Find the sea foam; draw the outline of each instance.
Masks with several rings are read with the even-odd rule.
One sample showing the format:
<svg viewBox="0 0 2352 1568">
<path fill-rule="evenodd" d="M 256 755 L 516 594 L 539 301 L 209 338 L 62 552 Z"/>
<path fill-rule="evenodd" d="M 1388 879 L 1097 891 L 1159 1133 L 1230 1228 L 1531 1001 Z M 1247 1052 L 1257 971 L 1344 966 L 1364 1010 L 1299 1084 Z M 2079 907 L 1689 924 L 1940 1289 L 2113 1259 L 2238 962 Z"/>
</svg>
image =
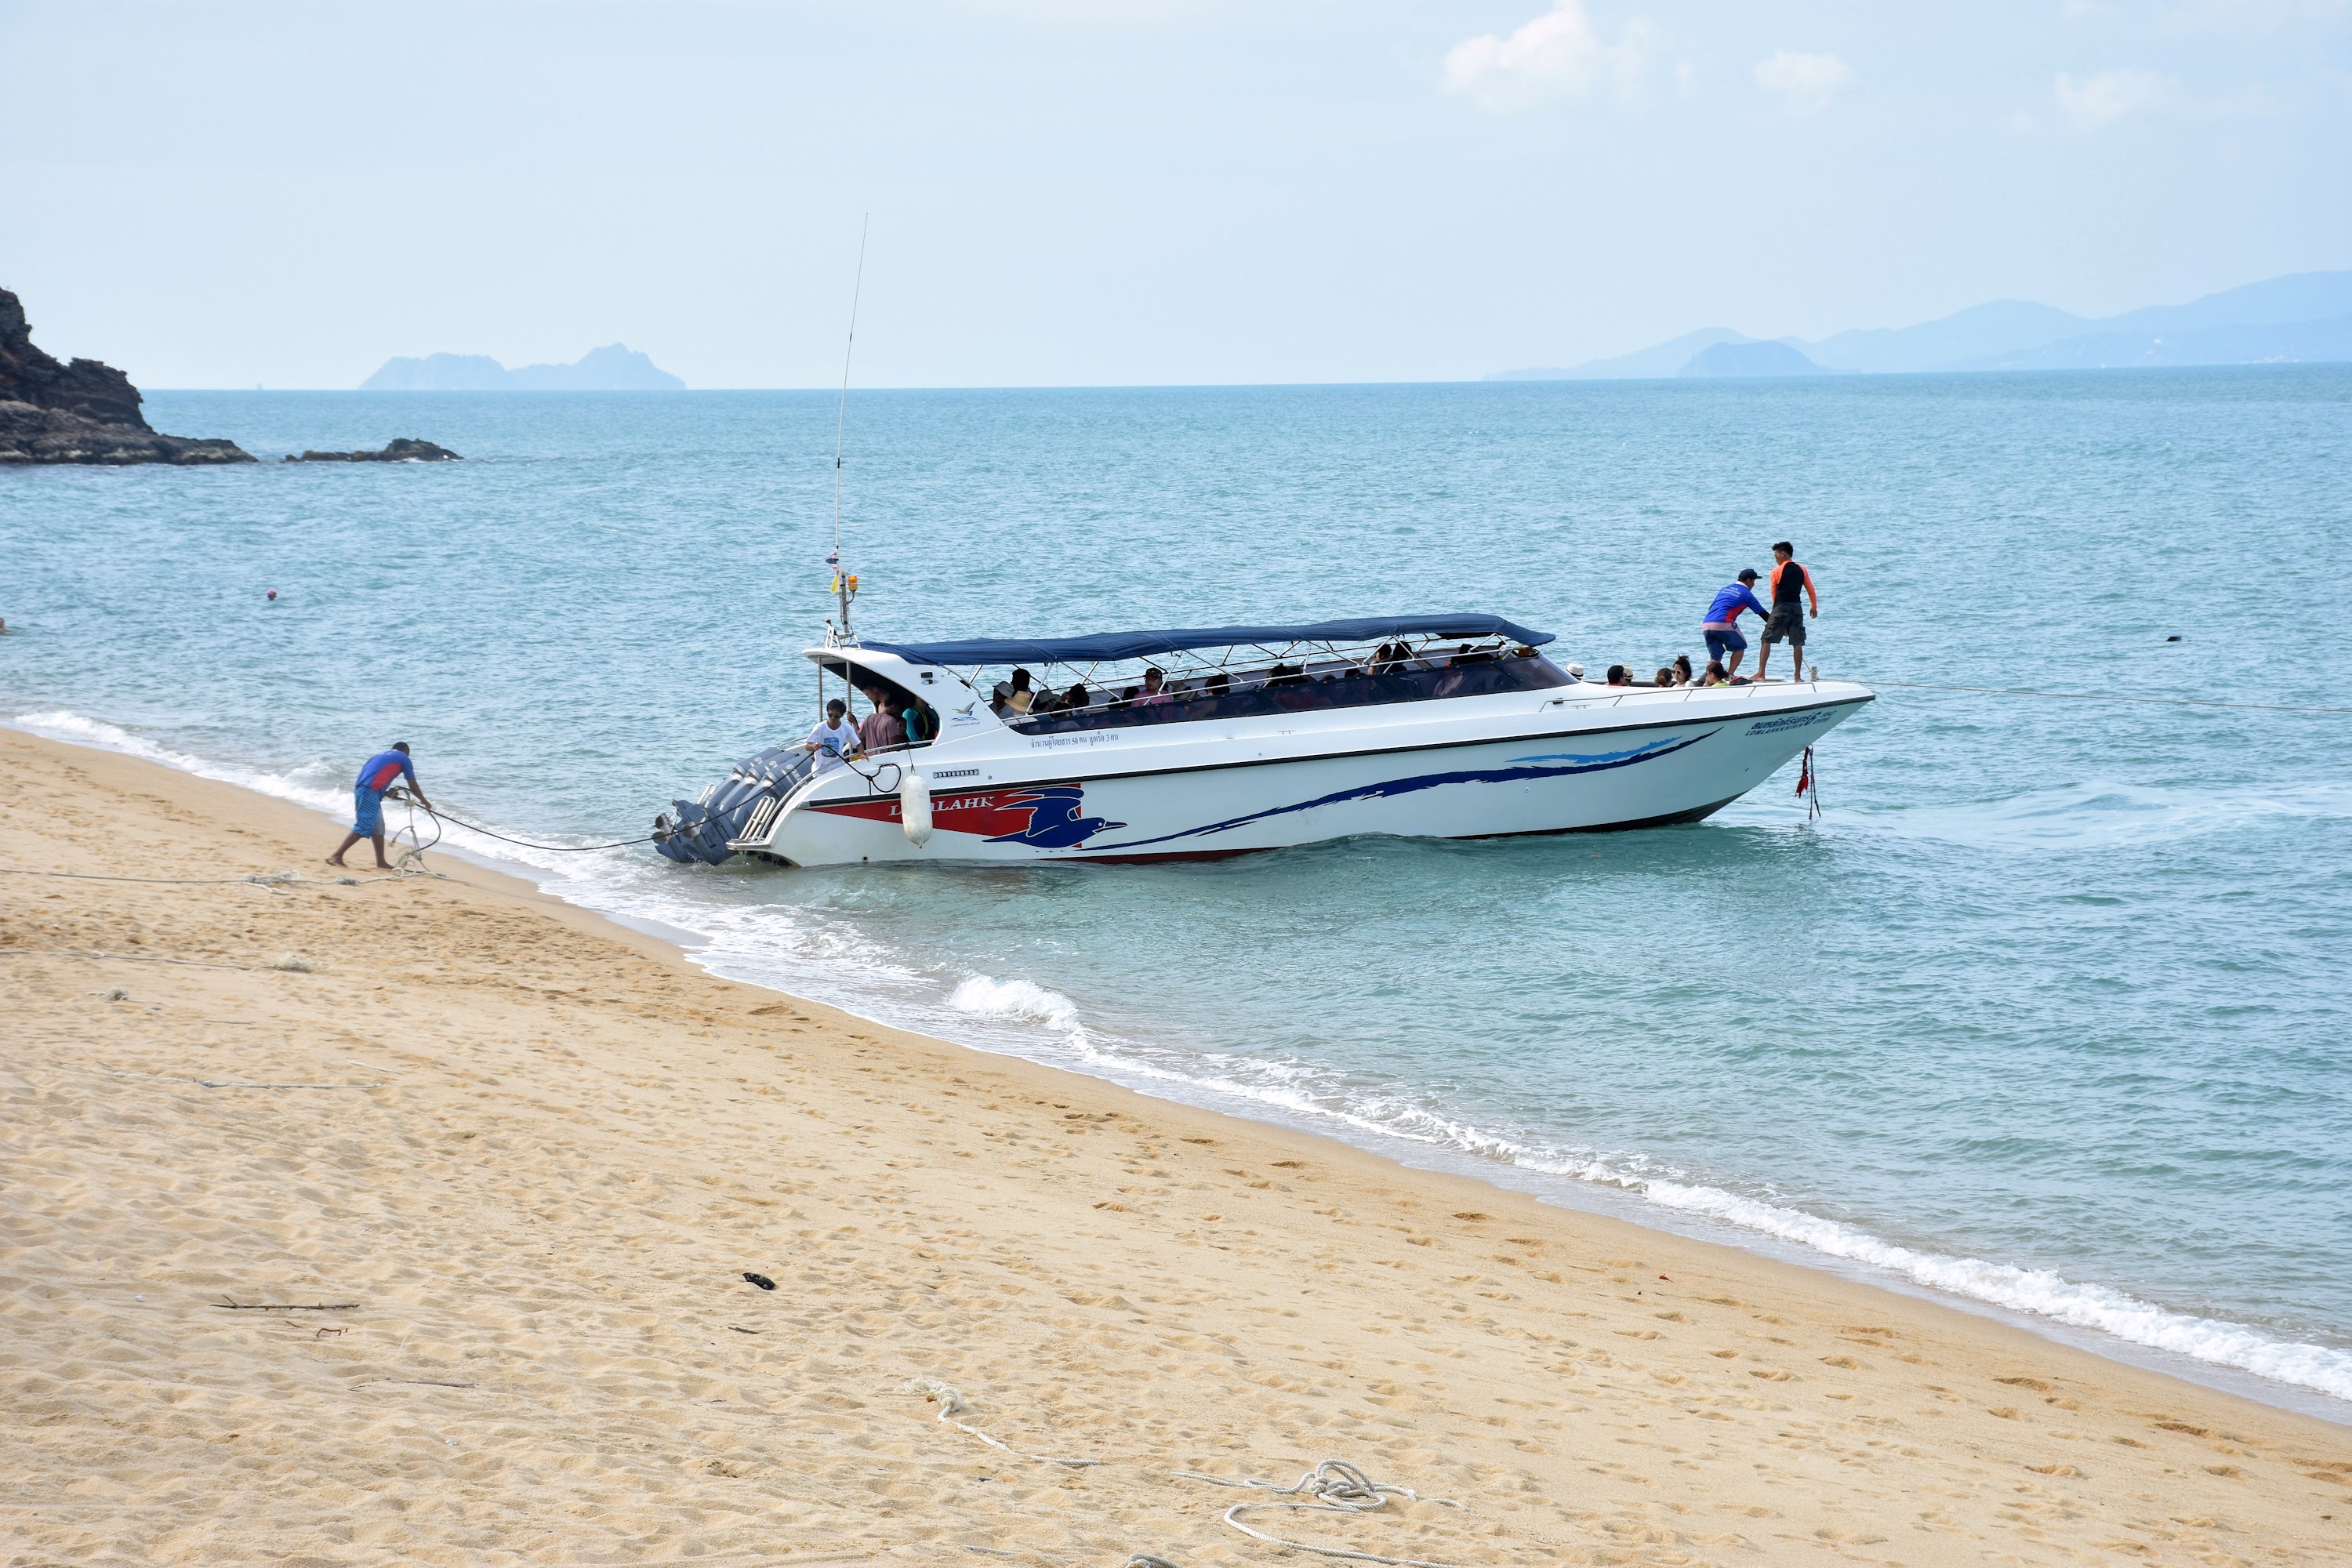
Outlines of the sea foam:
<svg viewBox="0 0 2352 1568">
<path fill-rule="evenodd" d="M 1211 1052 L 1176 1052 L 1084 1029 L 1071 998 L 1026 980 L 973 976 L 958 984 L 949 1001 L 957 1013 L 975 1020 L 1038 1026 L 1059 1036 L 1069 1052 L 1045 1051 L 1045 1057 L 1132 1080 L 1177 1085 L 1328 1127 L 1359 1142 L 1393 1139 L 1494 1160 L 1524 1170 L 1616 1189 L 1668 1210 L 1771 1238 L 1950 1294 L 2352 1401 L 2352 1351 L 2281 1339 L 2253 1326 L 2169 1310 L 2104 1285 L 2077 1282 L 2054 1272 L 1909 1247 L 1800 1209 L 1641 1168 L 1642 1161 L 1551 1154 L 1433 1110 L 1392 1089 L 1346 1084 L 1314 1064 L 1272 1062 Z"/>
<path fill-rule="evenodd" d="M 1077 1005 L 1067 996 L 1023 979 L 1001 980 L 977 974 L 961 983 L 950 996 L 950 1005 L 959 1012 L 977 1017 L 1016 1020 L 1034 1023 L 1057 1031 L 1069 1031 L 1077 1025 Z"/>
</svg>

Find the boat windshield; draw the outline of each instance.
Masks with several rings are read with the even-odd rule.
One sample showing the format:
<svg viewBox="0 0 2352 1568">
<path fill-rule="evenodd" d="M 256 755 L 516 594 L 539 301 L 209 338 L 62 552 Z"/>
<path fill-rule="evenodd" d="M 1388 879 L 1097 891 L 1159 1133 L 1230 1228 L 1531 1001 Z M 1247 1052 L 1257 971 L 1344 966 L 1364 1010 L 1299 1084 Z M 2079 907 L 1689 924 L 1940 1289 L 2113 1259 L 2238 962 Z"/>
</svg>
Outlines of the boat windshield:
<svg viewBox="0 0 2352 1568">
<path fill-rule="evenodd" d="M 1376 706 L 1548 689 L 1570 684 L 1570 679 L 1531 647 L 1499 643 L 1412 647 L 1399 642 L 1370 650 L 1260 662 L 1166 659 L 1118 668 L 1097 665 L 1081 669 L 1049 667 L 1033 674 L 1030 702 L 1019 702 L 1013 682 L 979 671 L 974 681 L 1010 728 L 1032 734 Z"/>
</svg>

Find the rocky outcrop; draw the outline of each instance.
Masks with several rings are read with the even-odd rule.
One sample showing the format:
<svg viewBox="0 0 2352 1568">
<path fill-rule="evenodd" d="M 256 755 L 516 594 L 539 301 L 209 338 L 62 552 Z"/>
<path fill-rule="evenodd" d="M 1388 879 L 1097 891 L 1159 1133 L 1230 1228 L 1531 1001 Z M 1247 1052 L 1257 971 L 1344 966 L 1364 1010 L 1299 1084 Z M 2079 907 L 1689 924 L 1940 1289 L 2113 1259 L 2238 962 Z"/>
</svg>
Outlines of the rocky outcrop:
<svg viewBox="0 0 2352 1568">
<path fill-rule="evenodd" d="M 358 450 L 341 452 L 307 450 L 298 456 L 289 455 L 282 459 L 287 462 L 379 462 L 460 460 L 460 455 L 433 443 L 417 438 L 394 438 L 382 450 Z"/>
<path fill-rule="evenodd" d="M 227 440 L 184 438 L 154 433 L 141 415 L 142 395 L 122 372 L 93 360 L 77 359 L 64 364 L 32 343 L 22 301 L 12 292 L 0 289 L 0 464 L 125 464 L 149 463 L 195 465 L 247 462 L 256 460 Z"/>
</svg>

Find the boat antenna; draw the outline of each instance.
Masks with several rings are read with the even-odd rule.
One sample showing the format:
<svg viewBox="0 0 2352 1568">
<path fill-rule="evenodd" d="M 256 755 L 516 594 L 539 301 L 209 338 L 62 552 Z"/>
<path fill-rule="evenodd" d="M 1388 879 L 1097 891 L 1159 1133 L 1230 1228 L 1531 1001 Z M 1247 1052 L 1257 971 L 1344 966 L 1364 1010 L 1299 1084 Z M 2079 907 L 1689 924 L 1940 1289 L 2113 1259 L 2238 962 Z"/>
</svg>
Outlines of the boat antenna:
<svg viewBox="0 0 2352 1568">
<path fill-rule="evenodd" d="M 858 307 L 862 291 L 862 273 L 871 212 L 861 219 L 861 236 L 847 339 L 845 342 L 843 379 L 837 412 L 834 546 L 827 562 L 833 569 L 833 584 L 839 608 L 841 639 L 851 640 L 850 604 L 854 590 L 854 577 L 843 570 L 841 561 L 842 476 L 846 401 Z"/>
</svg>

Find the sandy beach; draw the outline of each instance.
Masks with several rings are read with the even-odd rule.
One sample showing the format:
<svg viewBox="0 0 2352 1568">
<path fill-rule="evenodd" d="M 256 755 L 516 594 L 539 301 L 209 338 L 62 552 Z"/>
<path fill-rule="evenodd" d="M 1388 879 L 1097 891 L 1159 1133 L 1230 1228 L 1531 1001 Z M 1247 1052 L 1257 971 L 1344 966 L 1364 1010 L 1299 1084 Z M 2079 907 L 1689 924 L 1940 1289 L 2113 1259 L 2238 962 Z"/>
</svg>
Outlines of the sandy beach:
<svg viewBox="0 0 2352 1568">
<path fill-rule="evenodd" d="M 1316 1545 L 1449 1563 L 2339 1563 L 2352 1559 L 2352 1431 L 2137 1370 L 1931 1303 L 1391 1163 L 1365 1152 L 905 1034 L 700 972 L 674 949 L 446 856 L 432 877 L 336 879 L 320 862 L 340 825 L 294 806 L 136 761 L 0 731 L 0 1005 L 5 1012 L 0 1217 L 0 1560 L 8 1563 L 1312 1563 L 1243 1536 L 1220 1519 L 1244 1495 L 1180 1473 L 1288 1480 L 1327 1458 L 1422 1495 L 1360 1517 L 1256 1510 L 1244 1522 Z M 961 1391 L 956 1426 L 921 1384 Z"/>
</svg>

